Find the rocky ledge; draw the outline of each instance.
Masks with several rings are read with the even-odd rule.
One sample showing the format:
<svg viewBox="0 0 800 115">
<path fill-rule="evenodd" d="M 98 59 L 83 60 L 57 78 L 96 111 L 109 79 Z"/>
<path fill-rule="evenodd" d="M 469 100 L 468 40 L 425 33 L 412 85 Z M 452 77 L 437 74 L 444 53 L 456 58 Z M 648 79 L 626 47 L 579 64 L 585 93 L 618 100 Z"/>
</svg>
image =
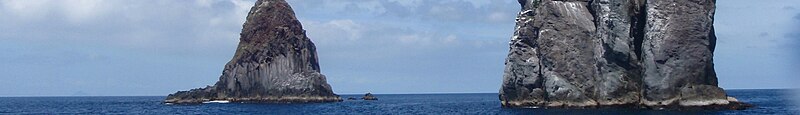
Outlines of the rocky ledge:
<svg viewBox="0 0 800 115">
<path fill-rule="evenodd" d="M 510 43 L 510 52 L 507 57 L 503 83 L 499 97 L 503 107 L 561 107 L 565 108 L 626 107 L 661 109 L 743 109 L 751 106 L 727 96 L 723 89 L 719 88 L 713 62 L 713 53 L 716 43 L 713 23 L 715 8 L 715 0 L 518 0 L 522 8 L 516 20 L 516 31 Z"/>
<path fill-rule="evenodd" d="M 324 75 L 320 73 L 315 46 L 309 38 L 305 35 L 305 31 L 287 2 L 283 0 L 258 0 L 251 9 L 243 26 L 239 45 L 231 61 L 227 63 L 219 80 L 215 85 L 188 91 L 181 91 L 169 95 L 165 101 L 167 103 L 186 103 L 221 102 L 283 103 L 332 102 L 343 101 L 338 95 L 334 94 Z"/>
</svg>

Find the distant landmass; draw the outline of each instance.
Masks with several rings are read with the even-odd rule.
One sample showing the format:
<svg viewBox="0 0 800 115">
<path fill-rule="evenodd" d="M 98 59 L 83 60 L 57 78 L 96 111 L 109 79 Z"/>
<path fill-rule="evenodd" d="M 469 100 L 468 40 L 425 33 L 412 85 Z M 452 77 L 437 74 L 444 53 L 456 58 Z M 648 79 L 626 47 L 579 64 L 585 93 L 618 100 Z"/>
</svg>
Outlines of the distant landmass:
<svg viewBox="0 0 800 115">
<path fill-rule="evenodd" d="M 516 20 L 516 31 L 510 43 L 510 52 L 507 57 L 503 83 L 499 96 L 503 107 L 553 107 L 576 108 L 615 106 L 636 107 L 658 109 L 743 109 L 750 106 L 727 95 L 718 85 L 713 62 L 713 54 L 716 43 L 716 38 L 713 25 L 716 0 L 573 0 L 569 1 L 549 0 L 518 0 L 522 8 Z"/>
<path fill-rule="evenodd" d="M 305 34 L 305 30 L 295 16 L 294 12 L 287 2 L 283 0 L 258 0 L 251 9 L 243 26 L 239 45 L 232 60 L 226 64 L 223 73 L 215 85 L 188 91 L 180 91 L 170 95 L 166 98 L 165 103 L 192 103 L 215 102 L 244 102 L 267 103 L 294 103 L 317 102 L 337 102 L 343 100 L 333 92 L 324 75 L 320 73 L 315 45 Z"/>
</svg>

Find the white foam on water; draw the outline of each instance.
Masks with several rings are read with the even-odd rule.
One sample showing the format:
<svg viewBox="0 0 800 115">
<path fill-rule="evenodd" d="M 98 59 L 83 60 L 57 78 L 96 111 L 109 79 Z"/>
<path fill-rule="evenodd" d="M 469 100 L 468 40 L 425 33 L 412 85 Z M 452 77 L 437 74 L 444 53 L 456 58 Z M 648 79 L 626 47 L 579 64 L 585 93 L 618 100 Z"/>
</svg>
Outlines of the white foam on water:
<svg viewBox="0 0 800 115">
<path fill-rule="evenodd" d="M 525 107 L 523 108 L 534 109 L 539 109 L 541 107 L 537 106 L 531 106 L 529 107 Z"/>
<path fill-rule="evenodd" d="M 230 101 L 222 100 L 213 100 L 215 101 L 211 101 L 203 102 L 204 103 L 230 103 Z"/>
</svg>

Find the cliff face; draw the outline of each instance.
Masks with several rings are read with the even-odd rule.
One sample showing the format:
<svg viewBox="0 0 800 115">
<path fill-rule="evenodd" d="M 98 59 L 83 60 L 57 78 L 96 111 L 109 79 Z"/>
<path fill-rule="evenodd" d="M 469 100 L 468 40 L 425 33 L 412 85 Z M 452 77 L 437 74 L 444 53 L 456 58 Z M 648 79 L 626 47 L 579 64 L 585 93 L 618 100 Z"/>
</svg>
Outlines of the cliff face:
<svg viewBox="0 0 800 115">
<path fill-rule="evenodd" d="M 684 105 L 727 104 L 725 91 L 717 87 L 717 79 L 713 64 L 713 53 L 716 41 L 713 24 L 714 6 L 715 0 L 706 0 L 694 1 L 682 0 L 672 2 L 653 0 L 647 2 L 647 22 L 645 38 L 643 45 L 643 58 L 645 89 L 644 103 L 648 105 L 657 105 L 667 103 L 677 103 Z"/>
<path fill-rule="evenodd" d="M 186 91 L 182 91 L 169 95 L 165 102 L 170 103 L 201 103 L 207 101 L 257 102 L 280 103 L 307 102 L 328 102 L 341 101 L 338 95 L 334 94 L 324 75 L 320 74 L 315 46 L 306 35 L 300 23 L 296 18 L 292 9 L 285 0 L 258 0 L 251 9 L 243 26 L 239 45 L 233 59 L 226 64 L 220 79 L 214 86 Z"/>
<path fill-rule="evenodd" d="M 534 106 L 557 107 L 632 106 L 659 107 L 682 106 L 722 106 L 737 109 L 741 103 L 728 101 L 725 91 L 718 87 L 712 59 L 716 38 L 713 30 L 714 0 L 519 0 L 523 10 L 518 14 L 516 30 L 510 44 L 510 52 L 507 58 L 503 84 L 499 95 L 504 107 L 527 107 Z"/>
</svg>

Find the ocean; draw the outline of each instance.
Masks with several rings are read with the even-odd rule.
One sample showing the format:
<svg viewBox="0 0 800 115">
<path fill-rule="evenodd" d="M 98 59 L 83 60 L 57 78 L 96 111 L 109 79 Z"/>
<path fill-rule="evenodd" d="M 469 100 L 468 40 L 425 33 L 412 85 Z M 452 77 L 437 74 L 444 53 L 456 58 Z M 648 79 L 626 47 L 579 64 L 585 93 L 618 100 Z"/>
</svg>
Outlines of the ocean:
<svg viewBox="0 0 800 115">
<path fill-rule="evenodd" d="M 456 94 L 375 94 L 380 99 L 376 101 L 352 100 L 346 100 L 342 102 L 330 103 L 295 104 L 251 104 L 235 103 L 213 104 L 181 105 L 169 105 L 161 103 L 165 96 L 106 97 L 0 97 L 0 114 L 612 114 L 617 115 L 640 114 L 765 114 L 800 115 L 800 106 L 792 104 L 798 99 L 792 96 L 790 90 L 770 90 L 760 89 L 758 90 L 728 90 L 729 95 L 736 97 L 740 100 L 755 105 L 755 107 L 747 110 L 689 111 L 667 111 L 632 109 L 557 109 L 505 108 L 501 107 L 496 93 Z M 358 97 L 362 95 L 341 95 L 344 99 L 351 97 Z"/>
</svg>

